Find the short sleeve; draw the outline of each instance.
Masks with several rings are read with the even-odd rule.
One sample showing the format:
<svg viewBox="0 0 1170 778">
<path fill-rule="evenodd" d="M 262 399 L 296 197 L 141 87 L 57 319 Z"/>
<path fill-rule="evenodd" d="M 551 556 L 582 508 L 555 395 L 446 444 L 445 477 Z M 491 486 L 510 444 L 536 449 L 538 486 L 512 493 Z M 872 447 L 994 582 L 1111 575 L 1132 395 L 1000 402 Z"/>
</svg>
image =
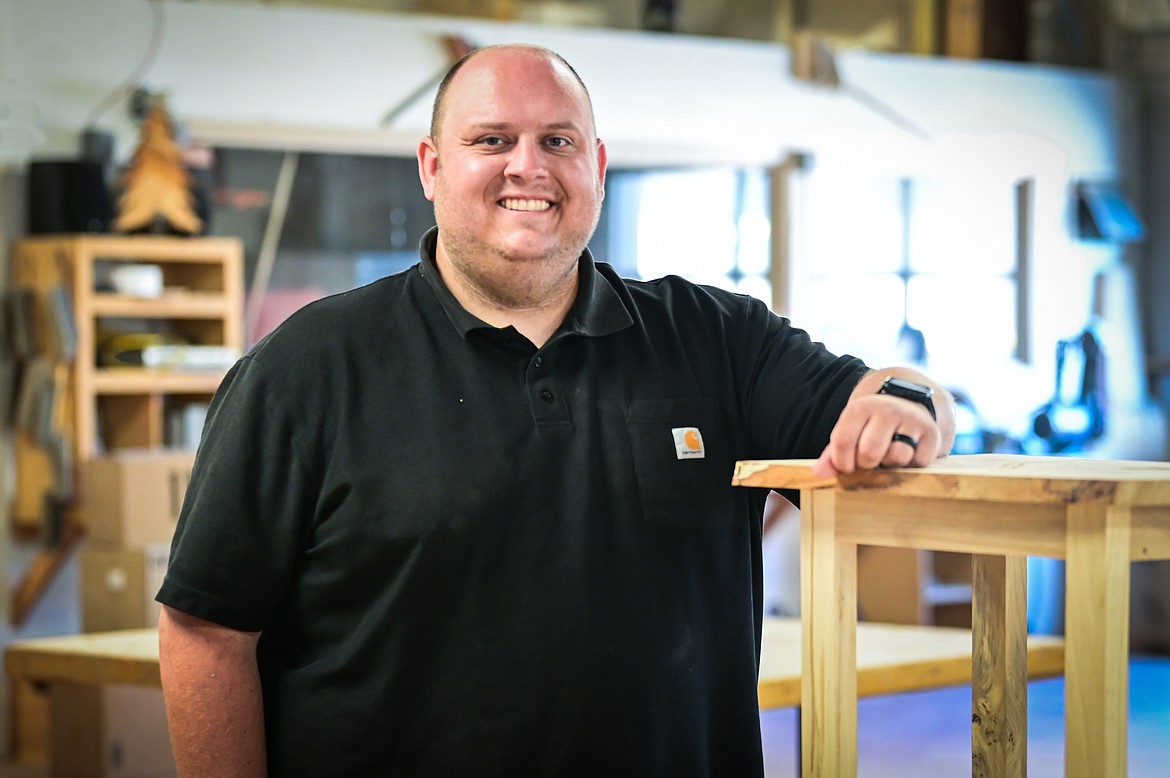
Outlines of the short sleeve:
<svg viewBox="0 0 1170 778">
<path fill-rule="evenodd" d="M 156 599 L 170 607 L 234 629 L 260 631 L 268 625 L 292 578 L 304 536 L 312 521 L 315 499 L 314 475 L 305 467 L 300 448 L 306 445 L 304 420 L 299 418 L 287 380 L 276 380 L 257 359 L 245 357 L 230 371 L 213 400 L 172 544 L 168 569 Z"/>
<path fill-rule="evenodd" d="M 822 343 L 813 341 L 807 332 L 792 325 L 789 320 L 772 313 L 759 303 L 750 314 L 749 331 L 755 335 L 746 339 L 752 346 L 746 405 L 751 434 L 752 458 L 817 458 L 828 443 L 830 434 L 858 381 L 870 369 L 859 359 L 847 355 L 839 356 L 829 351 Z"/>
</svg>

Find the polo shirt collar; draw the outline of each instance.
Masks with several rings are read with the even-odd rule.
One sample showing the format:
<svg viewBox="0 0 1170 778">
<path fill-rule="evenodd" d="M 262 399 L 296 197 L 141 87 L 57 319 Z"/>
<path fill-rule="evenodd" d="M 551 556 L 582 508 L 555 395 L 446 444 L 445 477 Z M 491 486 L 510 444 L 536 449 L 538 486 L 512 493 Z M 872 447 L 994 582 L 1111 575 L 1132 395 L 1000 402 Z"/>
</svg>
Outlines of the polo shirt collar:
<svg viewBox="0 0 1170 778">
<path fill-rule="evenodd" d="M 633 319 L 610 282 L 597 268 L 591 253 L 586 247 L 578 261 L 579 282 L 576 300 L 558 331 L 557 335 L 572 333 L 593 337 L 608 335 L 632 325 Z M 419 271 L 435 293 L 447 316 L 464 338 L 474 329 L 495 329 L 463 308 L 443 282 L 435 261 L 438 229 L 434 227 L 425 233 L 420 242 L 420 260 Z"/>
</svg>

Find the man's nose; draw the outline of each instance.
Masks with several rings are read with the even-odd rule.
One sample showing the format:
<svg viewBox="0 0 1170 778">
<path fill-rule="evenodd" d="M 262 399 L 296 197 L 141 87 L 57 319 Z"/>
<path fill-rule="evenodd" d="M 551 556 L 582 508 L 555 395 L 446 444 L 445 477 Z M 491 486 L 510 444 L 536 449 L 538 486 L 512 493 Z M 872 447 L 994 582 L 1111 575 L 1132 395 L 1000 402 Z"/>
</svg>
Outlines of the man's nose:
<svg viewBox="0 0 1170 778">
<path fill-rule="evenodd" d="M 545 150 L 541 142 L 536 139 L 522 138 L 516 143 L 509 156 L 506 174 L 511 176 L 530 177 L 541 175 L 546 173 Z"/>
</svg>

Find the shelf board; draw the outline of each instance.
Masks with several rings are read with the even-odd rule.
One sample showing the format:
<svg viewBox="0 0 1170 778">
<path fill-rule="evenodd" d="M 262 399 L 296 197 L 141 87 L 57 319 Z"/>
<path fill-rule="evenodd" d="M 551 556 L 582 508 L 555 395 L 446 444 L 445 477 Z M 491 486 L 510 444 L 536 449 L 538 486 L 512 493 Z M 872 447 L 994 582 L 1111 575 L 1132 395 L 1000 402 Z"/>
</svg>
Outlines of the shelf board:
<svg viewBox="0 0 1170 778">
<path fill-rule="evenodd" d="M 129 367 L 98 369 L 93 373 L 92 388 L 95 393 L 102 395 L 168 393 L 213 393 L 223 379 L 224 373 L 220 371 L 171 371 Z"/>
<path fill-rule="evenodd" d="M 220 293 L 170 290 L 157 298 L 143 298 L 107 293 L 95 293 L 89 303 L 91 314 L 98 316 L 117 316 L 131 318 L 167 318 L 171 319 L 194 318 L 223 318 L 228 312 L 228 299 Z"/>
<path fill-rule="evenodd" d="M 68 243 L 87 253 L 91 259 L 121 261 L 163 260 L 167 262 L 189 262 L 193 263 L 222 264 L 224 255 L 241 252 L 240 244 L 237 239 L 223 236 L 217 237 L 212 236 L 193 238 L 173 236 L 73 233 L 67 234 L 29 236 L 21 241 L 28 246 L 56 248 L 63 243 Z"/>
</svg>

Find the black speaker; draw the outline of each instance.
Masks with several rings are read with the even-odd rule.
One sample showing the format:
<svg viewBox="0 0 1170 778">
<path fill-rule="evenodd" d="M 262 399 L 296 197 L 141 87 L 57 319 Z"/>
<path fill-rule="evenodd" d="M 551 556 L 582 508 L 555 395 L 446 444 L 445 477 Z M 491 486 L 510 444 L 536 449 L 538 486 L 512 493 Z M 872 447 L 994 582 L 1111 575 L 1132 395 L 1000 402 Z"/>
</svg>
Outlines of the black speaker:
<svg viewBox="0 0 1170 778">
<path fill-rule="evenodd" d="M 28 172 L 28 232 L 33 234 L 87 232 L 107 232 L 113 217 L 113 199 L 104 177 L 104 169 L 101 163 L 63 160 L 53 161 L 30 161 Z"/>
</svg>

